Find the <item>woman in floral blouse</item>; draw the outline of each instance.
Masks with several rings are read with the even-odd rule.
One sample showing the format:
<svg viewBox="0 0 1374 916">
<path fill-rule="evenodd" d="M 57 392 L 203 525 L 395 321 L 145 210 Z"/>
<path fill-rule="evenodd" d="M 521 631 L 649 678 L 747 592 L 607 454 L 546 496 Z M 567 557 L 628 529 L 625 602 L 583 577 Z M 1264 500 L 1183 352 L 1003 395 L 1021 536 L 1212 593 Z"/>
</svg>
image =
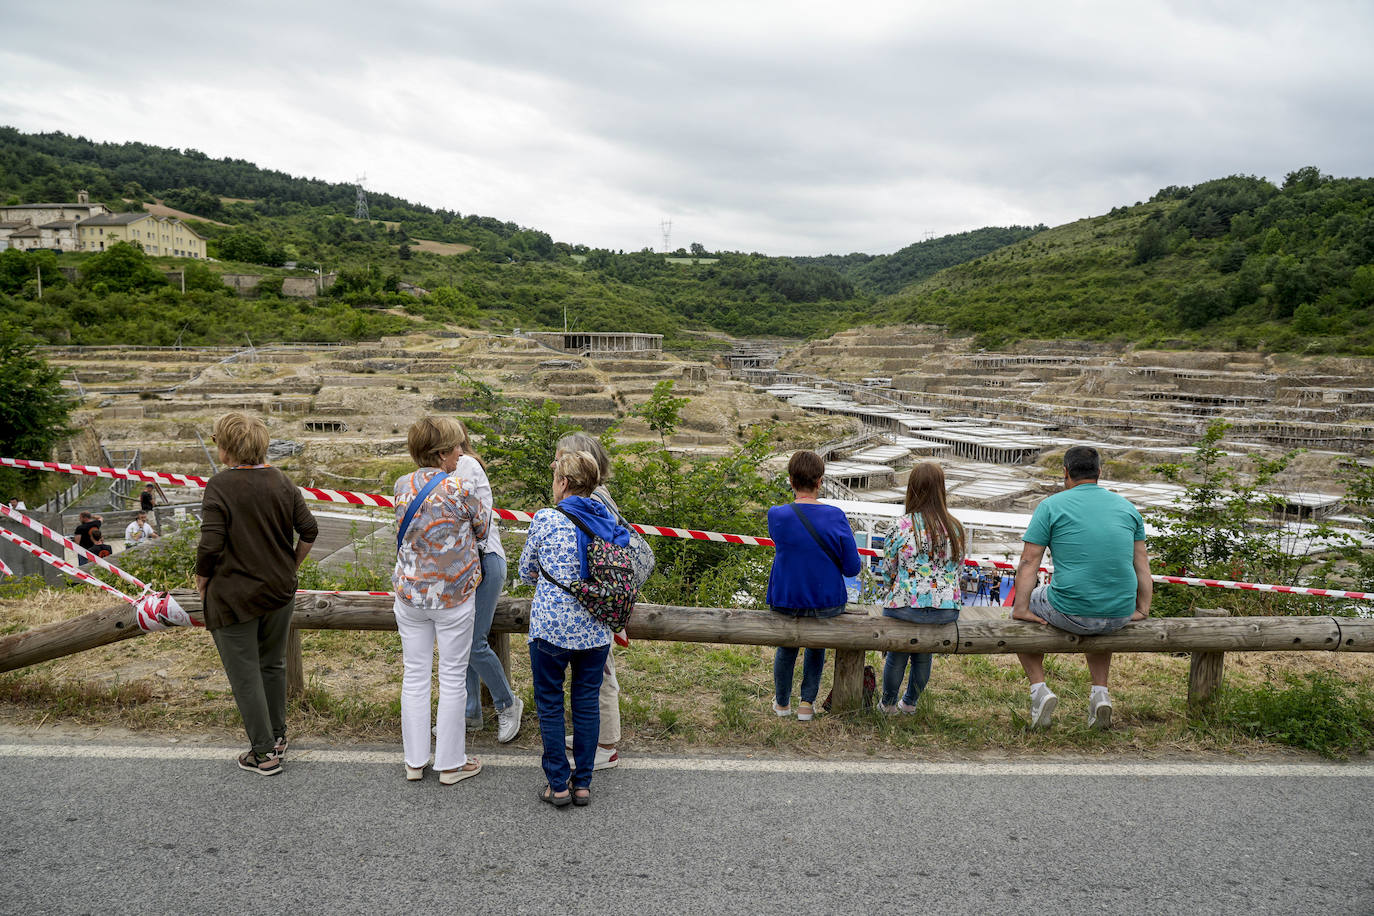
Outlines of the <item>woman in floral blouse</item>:
<svg viewBox="0 0 1374 916">
<path fill-rule="evenodd" d="M 572 521 L 571 515 L 598 538 L 623 546 L 629 544 L 629 533 L 592 494 L 601 478 L 595 457 L 584 451 L 558 452 L 553 463 L 553 498 L 557 509 L 543 508 L 534 515 L 519 562 L 519 577 L 536 586 L 529 617 L 529 646 L 532 678 L 543 746 L 542 764 L 547 783 L 540 791 L 540 798 L 556 807 L 588 805 L 600 725 L 598 696 L 612 637 L 609 627 L 593 619 L 566 589 L 576 579 L 588 579 L 587 547 L 591 539 Z M 570 770 L 566 752 L 563 683 L 569 669 L 571 718 L 574 731 L 573 757 L 576 766 Z"/>
<path fill-rule="evenodd" d="M 439 691 L 433 763 L 442 784 L 449 785 L 480 773 L 481 762 L 466 755 L 464 719 L 468 659 L 473 639 L 476 588 L 483 578 L 477 547 L 488 534 L 489 511 L 484 510 L 470 482 L 455 474 L 464 432 L 452 419 L 424 417 L 408 430 L 408 448 L 419 469 L 396 480 L 394 494 L 397 522 L 402 523 L 413 501 L 438 478 L 414 513 L 401 538 L 393 577 L 394 611 L 402 644 L 404 671 L 401 694 L 402 733 L 407 780 L 421 780 L 430 757 L 430 699 L 434 651 L 437 642 Z"/>
<path fill-rule="evenodd" d="M 880 580 L 883 591 L 883 615 L 916 623 L 945 624 L 957 621 L 961 604 L 959 577 L 967 547 L 964 528 L 947 510 L 945 478 L 939 464 L 924 461 L 913 468 L 908 482 L 905 500 L 905 515 L 895 520 L 886 534 Z M 915 713 L 918 697 L 930 679 L 932 654 L 889 652 L 884 665 L 880 709 L 885 713 Z M 908 659 L 911 663 L 911 677 L 903 697 L 899 702 L 896 695 L 904 680 Z"/>
</svg>

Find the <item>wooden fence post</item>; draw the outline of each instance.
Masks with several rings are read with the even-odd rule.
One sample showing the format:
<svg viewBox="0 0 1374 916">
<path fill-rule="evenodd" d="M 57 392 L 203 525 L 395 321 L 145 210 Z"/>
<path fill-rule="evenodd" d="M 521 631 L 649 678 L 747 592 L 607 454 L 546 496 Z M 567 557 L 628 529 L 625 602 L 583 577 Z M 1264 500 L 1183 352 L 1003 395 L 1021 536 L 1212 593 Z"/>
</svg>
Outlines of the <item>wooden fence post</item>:
<svg viewBox="0 0 1374 916">
<path fill-rule="evenodd" d="M 287 650 L 287 686 L 288 696 L 298 698 L 304 694 L 305 684 L 303 666 L 302 643 L 300 630 L 294 625 L 290 627 Z"/>
<path fill-rule="evenodd" d="M 840 649 L 835 651 L 835 666 L 832 697 L 832 713 L 861 710 L 863 703 L 863 675 L 866 653 L 862 650 L 850 650 Z"/>
<path fill-rule="evenodd" d="M 1188 709 L 1190 717 L 1194 717 L 1202 713 L 1210 704 L 1222 681 L 1225 653 L 1220 651 L 1202 651 L 1191 653 L 1188 686 Z M 1194 616 L 1201 618 L 1217 618 L 1230 616 L 1227 609 L 1204 608 L 1194 608 Z"/>
</svg>

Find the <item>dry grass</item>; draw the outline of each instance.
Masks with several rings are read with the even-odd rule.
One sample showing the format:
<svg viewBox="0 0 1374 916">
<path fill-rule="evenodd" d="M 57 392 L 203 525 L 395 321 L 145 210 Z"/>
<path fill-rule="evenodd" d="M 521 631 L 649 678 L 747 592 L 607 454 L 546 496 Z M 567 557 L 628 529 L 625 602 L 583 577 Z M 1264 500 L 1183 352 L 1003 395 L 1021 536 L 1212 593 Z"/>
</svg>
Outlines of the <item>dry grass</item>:
<svg viewBox="0 0 1374 916">
<path fill-rule="evenodd" d="M 457 255 L 473 250 L 473 246 L 460 243 L 448 243 L 431 240 L 413 239 L 410 246 L 417 250 L 430 252 L 442 255 Z"/>
<path fill-rule="evenodd" d="M 638 641 L 627 650 L 616 650 L 625 744 L 636 752 L 778 752 L 804 756 L 858 755 L 936 759 L 980 755 L 1228 755 L 1280 750 L 1278 746 L 1221 727 L 1189 725 L 1186 715 L 1187 658 L 1156 654 L 1118 654 L 1113 673 L 1116 727 L 1107 734 L 1087 730 L 1084 721 L 1089 684 L 1083 659 L 1068 655 L 1048 659 L 1049 681 L 1062 698 L 1054 729 L 1044 733 L 1028 730 L 1028 685 L 1012 656 L 936 656 L 932 680 L 914 716 L 886 717 L 871 711 L 821 717 L 809 724 L 775 717 L 770 711 L 772 649 Z M 237 714 L 213 645 L 205 631 L 173 630 L 121 642 L 0 676 L 0 725 L 114 727 L 162 735 L 192 735 L 233 743 L 242 739 Z M 292 705 L 293 733 L 330 742 L 398 743 L 401 659 L 398 635 L 384 632 L 321 631 L 302 634 L 307 693 Z M 1284 675 L 1328 670 L 1359 690 L 1374 691 L 1374 658 L 1367 654 L 1309 653 L 1228 653 L 1226 676 L 1228 685 L 1282 684 Z M 0 628 L 9 633 L 109 605 L 106 595 L 69 588 L 0 601 Z M 522 635 L 512 637 L 513 683 L 532 710 L 528 657 Z M 532 716 L 513 747 L 535 751 L 539 740 Z M 495 748 L 491 731 L 474 739 L 474 748 Z M 881 656 L 874 651 L 867 659 L 881 679 Z M 828 669 L 821 695 L 830 688 Z"/>
</svg>

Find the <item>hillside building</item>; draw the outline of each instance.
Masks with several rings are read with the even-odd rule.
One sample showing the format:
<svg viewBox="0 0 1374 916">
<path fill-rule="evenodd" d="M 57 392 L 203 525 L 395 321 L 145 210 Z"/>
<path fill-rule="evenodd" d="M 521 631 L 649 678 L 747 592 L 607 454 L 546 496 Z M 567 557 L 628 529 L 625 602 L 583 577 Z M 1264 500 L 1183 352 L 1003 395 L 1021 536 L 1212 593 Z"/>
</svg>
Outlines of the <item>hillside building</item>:
<svg viewBox="0 0 1374 916">
<path fill-rule="evenodd" d="M 0 221 L 8 222 L 15 221 L 27 223 L 39 228 L 42 224 L 68 220 L 79 221 L 109 213 L 109 209 L 103 203 L 90 203 L 88 192 L 80 190 L 77 195 L 77 201 L 73 203 L 37 203 L 0 206 Z"/>
<path fill-rule="evenodd" d="M 0 249 L 75 251 L 102 251 L 117 241 L 137 243 L 150 255 L 206 259 L 206 240 L 179 219 L 160 217 L 145 213 L 113 213 L 104 204 L 90 202 L 87 191 L 79 191 L 75 203 L 40 203 L 0 206 Z"/>
<path fill-rule="evenodd" d="M 183 257 L 201 259 L 206 257 L 205 239 L 177 218 L 156 216 L 146 213 L 107 213 L 81 221 L 77 226 L 77 251 L 102 251 L 119 241 L 139 244 L 148 255 Z"/>
</svg>

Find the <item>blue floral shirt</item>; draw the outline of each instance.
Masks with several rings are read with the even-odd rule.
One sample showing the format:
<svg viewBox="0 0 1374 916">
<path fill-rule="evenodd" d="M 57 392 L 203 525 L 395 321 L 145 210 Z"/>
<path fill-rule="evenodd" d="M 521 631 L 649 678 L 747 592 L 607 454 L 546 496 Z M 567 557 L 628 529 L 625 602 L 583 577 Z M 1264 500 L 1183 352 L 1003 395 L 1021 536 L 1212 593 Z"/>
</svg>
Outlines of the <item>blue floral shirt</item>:
<svg viewBox="0 0 1374 916">
<path fill-rule="evenodd" d="M 963 557 L 950 557 L 948 540 L 934 549 L 925 533 L 923 516 L 918 512 L 895 519 L 885 536 L 884 555 L 880 576 L 880 595 L 884 608 L 959 608 L 961 603 L 959 577 Z"/>
<path fill-rule="evenodd" d="M 561 648 L 580 650 L 609 645 L 613 639 L 610 628 L 592 618 L 568 592 L 549 582 L 539 573 L 540 566 L 560 583 L 569 584 L 580 575 L 580 562 L 576 539 L 577 529 L 567 517 L 550 507 L 535 513 L 517 568 L 521 579 L 537 585 L 530 612 L 529 637 L 542 639 Z"/>
</svg>

